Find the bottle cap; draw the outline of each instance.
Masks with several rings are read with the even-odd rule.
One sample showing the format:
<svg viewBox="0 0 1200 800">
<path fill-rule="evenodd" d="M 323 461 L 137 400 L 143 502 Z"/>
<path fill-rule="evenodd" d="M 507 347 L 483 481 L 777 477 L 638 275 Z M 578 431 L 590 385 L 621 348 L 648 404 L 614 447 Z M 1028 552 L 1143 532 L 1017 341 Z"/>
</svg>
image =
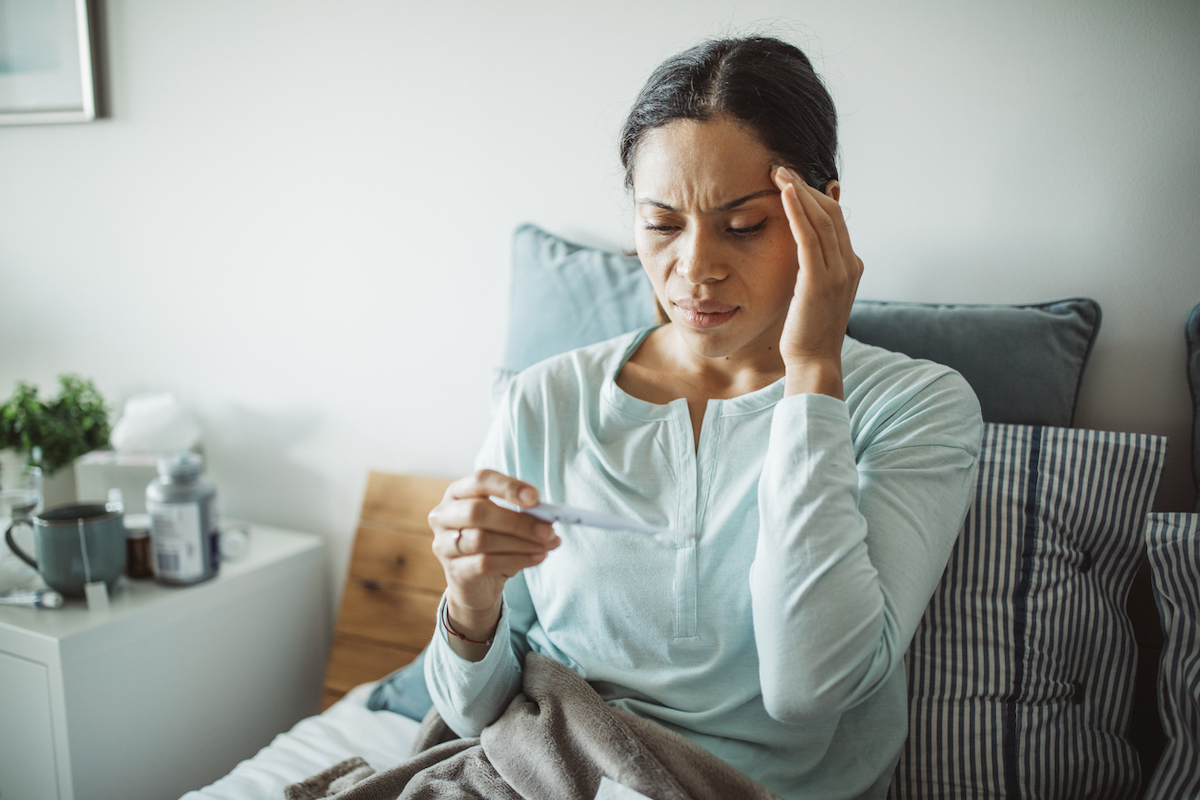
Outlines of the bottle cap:
<svg viewBox="0 0 1200 800">
<path fill-rule="evenodd" d="M 137 538 L 149 535 L 149 531 L 151 527 L 150 516 L 147 514 L 127 514 L 125 517 L 125 525 L 128 538 Z"/>
<path fill-rule="evenodd" d="M 239 528 L 230 528 L 221 530 L 218 543 L 220 555 L 224 561 L 234 561 L 240 559 L 247 551 L 249 544 L 249 536 L 247 531 Z"/>
<path fill-rule="evenodd" d="M 195 480 L 199 477 L 203 469 L 203 459 L 199 454 L 188 451 L 183 451 L 170 456 L 159 458 L 157 462 L 157 469 L 159 476 L 168 480 L 178 482 L 186 482 Z"/>
</svg>

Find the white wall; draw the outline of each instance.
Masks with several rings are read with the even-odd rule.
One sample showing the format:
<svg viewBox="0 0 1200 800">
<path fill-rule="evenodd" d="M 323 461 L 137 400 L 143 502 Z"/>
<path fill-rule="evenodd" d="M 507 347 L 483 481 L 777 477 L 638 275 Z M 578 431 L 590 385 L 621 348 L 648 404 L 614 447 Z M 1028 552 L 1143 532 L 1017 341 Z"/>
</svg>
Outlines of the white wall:
<svg viewBox="0 0 1200 800">
<path fill-rule="evenodd" d="M 1200 295 L 1200 6 L 1193 1 L 795 2 L 424 3 L 275 0 L 190 2 L 110 0 L 106 4 L 110 118 L 90 124 L 0 129 L 0 395 L 22 377 L 47 387 L 64 370 L 90 375 L 116 404 L 135 391 L 171 389 L 198 412 L 226 514 L 318 532 L 330 538 L 334 587 L 338 591 L 366 473 L 371 468 L 454 476 L 467 470 L 486 426 L 489 373 L 501 355 L 506 316 L 509 234 L 524 220 L 590 243 L 629 246 L 628 211 L 615 152 L 616 129 L 642 81 L 660 59 L 708 35 L 765 29 L 806 47 L 827 79 L 842 114 L 844 196 L 854 241 L 868 268 L 860 294 L 870 298 L 970 302 L 1030 302 L 1085 294 L 1102 303 L 1105 321 L 1084 382 L 1078 425 L 1168 434 L 1173 446 L 1159 507 L 1188 507 L 1190 406 L 1184 376 L 1183 320 Z"/>
</svg>

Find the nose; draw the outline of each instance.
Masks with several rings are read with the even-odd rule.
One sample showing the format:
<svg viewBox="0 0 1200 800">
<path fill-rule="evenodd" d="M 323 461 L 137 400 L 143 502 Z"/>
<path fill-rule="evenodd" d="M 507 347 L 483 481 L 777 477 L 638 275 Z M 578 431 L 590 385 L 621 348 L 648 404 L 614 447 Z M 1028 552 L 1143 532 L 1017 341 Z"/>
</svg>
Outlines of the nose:
<svg viewBox="0 0 1200 800">
<path fill-rule="evenodd" d="M 709 283 L 719 281 L 726 277 L 727 271 L 724 267 L 719 244 L 703 225 L 694 225 L 681 237 L 680 250 L 675 269 L 681 277 L 694 284 Z"/>
</svg>

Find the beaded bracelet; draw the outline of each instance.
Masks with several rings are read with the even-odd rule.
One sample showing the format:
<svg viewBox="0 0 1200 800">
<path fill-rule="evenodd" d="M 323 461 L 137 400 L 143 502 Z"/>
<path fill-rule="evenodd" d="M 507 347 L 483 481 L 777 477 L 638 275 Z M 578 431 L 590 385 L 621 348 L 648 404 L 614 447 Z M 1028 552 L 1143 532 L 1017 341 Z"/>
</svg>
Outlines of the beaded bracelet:
<svg viewBox="0 0 1200 800">
<path fill-rule="evenodd" d="M 489 646 L 493 643 L 492 639 L 482 642 L 469 639 L 465 636 L 454 629 L 450 623 L 448 615 L 448 605 L 443 605 L 443 609 L 441 617 L 442 624 L 447 632 L 465 642 L 472 645 Z"/>
</svg>

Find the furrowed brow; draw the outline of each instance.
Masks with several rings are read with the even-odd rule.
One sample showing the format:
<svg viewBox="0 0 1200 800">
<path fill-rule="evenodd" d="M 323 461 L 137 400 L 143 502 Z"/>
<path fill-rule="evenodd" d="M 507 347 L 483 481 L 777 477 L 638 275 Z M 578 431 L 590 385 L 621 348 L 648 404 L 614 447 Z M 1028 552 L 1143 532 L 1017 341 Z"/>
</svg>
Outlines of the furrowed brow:
<svg viewBox="0 0 1200 800">
<path fill-rule="evenodd" d="M 734 200 L 716 207 L 713 212 L 726 212 L 734 209 L 757 198 L 769 195 L 777 195 L 779 192 L 775 189 L 766 189 Z M 650 205 L 671 212 L 677 212 L 678 210 L 664 202 L 650 198 L 637 198 L 636 203 L 640 205 Z"/>
<path fill-rule="evenodd" d="M 675 212 L 678 210 L 663 202 L 647 198 L 639 198 L 635 201 L 639 205 L 650 205 L 668 211 Z"/>
<path fill-rule="evenodd" d="M 780 190 L 774 189 L 766 189 L 735 200 L 717 207 L 715 210 L 719 212 L 729 211 L 752 200 L 768 195 L 778 195 Z"/>
</svg>

